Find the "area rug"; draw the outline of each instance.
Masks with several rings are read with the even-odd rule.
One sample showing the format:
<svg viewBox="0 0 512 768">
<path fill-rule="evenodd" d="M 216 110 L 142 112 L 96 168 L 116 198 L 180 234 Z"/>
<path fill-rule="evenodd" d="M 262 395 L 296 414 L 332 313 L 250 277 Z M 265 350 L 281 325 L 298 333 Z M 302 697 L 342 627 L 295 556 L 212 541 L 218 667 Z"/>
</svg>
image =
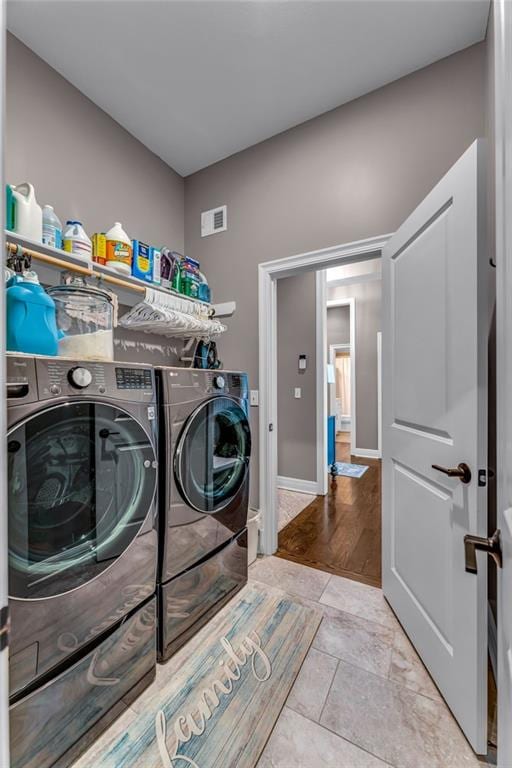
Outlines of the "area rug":
<svg viewBox="0 0 512 768">
<path fill-rule="evenodd" d="M 316 609 L 299 604 L 280 590 L 260 584 L 248 584 L 227 606 L 166 664 L 158 668 L 156 680 L 132 705 L 129 713 L 125 713 L 76 764 L 76 768 L 95 765 L 104 768 L 251 768 L 255 766 L 282 708 L 320 623 L 321 615 Z"/>
<path fill-rule="evenodd" d="M 359 478 L 367 471 L 368 467 L 367 465 L 354 464 L 350 463 L 340 462 L 335 463 L 336 470 L 335 474 L 338 476 L 345 476 L 353 478 Z M 330 474 L 334 474 L 332 470 Z"/>
</svg>

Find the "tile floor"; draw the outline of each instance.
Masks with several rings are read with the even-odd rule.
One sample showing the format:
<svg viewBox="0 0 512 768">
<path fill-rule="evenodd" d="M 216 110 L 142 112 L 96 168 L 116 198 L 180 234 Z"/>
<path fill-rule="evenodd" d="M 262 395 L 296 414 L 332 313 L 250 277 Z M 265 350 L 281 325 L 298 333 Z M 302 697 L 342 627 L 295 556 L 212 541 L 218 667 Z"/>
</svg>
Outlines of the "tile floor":
<svg viewBox="0 0 512 768">
<path fill-rule="evenodd" d="M 481 768 L 485 764 L 478 761 L 385 600 L 380 589 L 320 571 L 276 557 L 259 558 L 249 569 L 249 579 L 277 586 L 322 610 L 324 617 L 304 663 L 258 764 L 258 768 L 359 768 Z"/>
<path fill-rule="evenodd" d="M 283 489 L 278 489 L 278 531 L 280 531 L 304 509 L 316 499 L 316 496 Z"/>
</svg>

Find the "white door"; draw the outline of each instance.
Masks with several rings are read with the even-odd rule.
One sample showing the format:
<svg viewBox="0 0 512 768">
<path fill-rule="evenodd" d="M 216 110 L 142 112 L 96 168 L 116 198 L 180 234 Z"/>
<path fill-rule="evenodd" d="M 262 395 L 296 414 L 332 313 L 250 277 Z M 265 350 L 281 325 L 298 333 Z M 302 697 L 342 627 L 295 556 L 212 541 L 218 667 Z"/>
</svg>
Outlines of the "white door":
<svg viewBox="0 0 512 768">
<path fill-rule="evenodd" d="M 481 182 L 483 144 L 475 142 L 421 203 L 383 249 L 383 591 L 475 751 L 486 753 L 487 598 L 486 561 L 482 556 L 477 575 L 465 571 L 464 535 L 487 535 L 485 476 L 487 428 L 487 272 L 489 267 L 484 238 L 484 186 Z M 432 465 L 451 470 L 461 464 L 467 465 L 472 478 L 448 476 Z"/>
</svg>

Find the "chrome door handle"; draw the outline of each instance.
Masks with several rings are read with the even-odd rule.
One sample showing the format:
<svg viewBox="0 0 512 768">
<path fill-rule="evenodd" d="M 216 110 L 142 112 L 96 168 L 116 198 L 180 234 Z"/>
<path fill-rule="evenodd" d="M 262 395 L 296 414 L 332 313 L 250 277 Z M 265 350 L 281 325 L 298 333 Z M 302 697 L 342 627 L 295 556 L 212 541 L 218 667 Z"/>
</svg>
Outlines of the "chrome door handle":
<svg viewBox="0 0 512 768">
<path fill-rule="evenodd" d="M 467 484 L 471 481 L 471 471 L 469 467 L 466 463 L 462 462 L 455 468 L 446 468 L 436 464 L 432 464 L 432 468 L 445 474 L 451 477 L 456 477 L 460 479 L 462 483 Z"/>
</svg>

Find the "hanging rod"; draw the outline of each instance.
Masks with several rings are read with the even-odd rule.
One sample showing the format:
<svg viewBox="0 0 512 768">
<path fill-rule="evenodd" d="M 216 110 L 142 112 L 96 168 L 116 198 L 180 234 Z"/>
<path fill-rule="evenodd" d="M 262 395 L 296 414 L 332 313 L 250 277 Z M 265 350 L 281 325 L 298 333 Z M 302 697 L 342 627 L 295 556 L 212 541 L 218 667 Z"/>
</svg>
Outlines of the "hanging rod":
<svg viewBox="0 0 512 768">
<path fill-rule="evenodd" d="M 145 293 L 146 288 L 126 281 L 112 275 L 97 271 L 89 267 L 71 262 L 67 262 L 57 257 L 18 245 L 6 240 L 6 248 L 10 253 L 14 254 L 18 252 L 20 247 L 23 254 L 28 256 L 33 259 L 67 271 L 73 271 L 91 277 L 95 277 L 120 287 L 140 293 Z"/>
</svg>

